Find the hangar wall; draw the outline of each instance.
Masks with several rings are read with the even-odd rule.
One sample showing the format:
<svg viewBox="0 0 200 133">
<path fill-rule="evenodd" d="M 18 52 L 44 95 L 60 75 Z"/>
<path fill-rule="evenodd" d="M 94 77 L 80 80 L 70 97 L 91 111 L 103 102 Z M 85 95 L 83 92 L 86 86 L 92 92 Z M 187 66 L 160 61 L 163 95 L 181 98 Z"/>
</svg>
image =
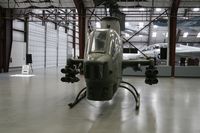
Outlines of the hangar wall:
<svg viewBox="0 0 200 133">
<path fill-rule="evenodd" d="M 56 29 L 55 31 L 55 25 L 52 23 L 46 23 L 46 27 L 47 25 L 46 30 L 47 28 L 46 32 L 47 30 L 46 35 L 46 67 L 56 67 L 57 61 L 57 55 L 58 39 L 58 33 Z"/>
<path fill-rule="evenodd" d="M 13 34 L 12 49 L 11 53 L 10 64 L 9 62 L 10 67 L 16 67 L 14 68 L 20 67 L 24 64 L 25 64 L 26 48 L 26 43 L 24 41 L 24 23 L 23 21 L 15 20 L 13 22 L 13 28 L 12 32 Z"/>
<path fill-rule="evenodd" d="M 74 54 L 73 41 L 73 32 L 72 28 L 73 30 L 73 26 L 70 22 L 68 26 L 69 27 L 68 30 L 67 39 L 68 47 L 67 51 L 68 55 L 69 58 L 74 56 L 73 52 Z"/>
<path fill-rule="evenodd" d="M 55 24 L 54 24 L 50 22 L 44 24 L 43 26 L 41 20 L 35 18 L 33 21 L 28 22 L 28 39 L 27 43 L 25 40 L 25 36 L 24 21 L 14 20 L 13 23 L 13 38 L 11 54 L 10 69 L 15 68 L 20 68 L 23 66 L 22 65 L 26 64 L 26 54 L 32 54 L 32 58 L 33 64 L 32 62 L 33 69 L 44 68 L 53 67 L 64 66 L 66 63 L 67 55 L 68 51 L 72 51 L 72 47 L 67 47 L 68 41 L 68 36 L 66 32 L 65 34 L 65 28 L 61 27 L 55 28 Z"/>
<path fill-rule="evenodd" d="M 31 54 L 32 54 L 33 68 L 44 68 L 45 62 L 45 26 L 41 26 L 43 25 L 40 23 L 33 22 L 29 22 L 29 28 L 28 32 L 29 30 L 28 39 L 28 53 Z"/>
<path fill-rule="evenodd" d="M 67 54 L 67 35 L 65 32 L 64 28 L 60 27 L 59 26 L 56 30 L 55 28 L 55 24 L 49 22 L 47 23 L 43 26 L 42 23 L 31 22 L 31 23 L 29 26 L 28 48 L 29 47 L 28 53 L 31 54 L 32 54 L 33 60 L 33 68 L 38 68 L 63 66 L 66 64 Z"/>
<path fill-rule="evenodd" d="M 67 45 L 67 36 L 65 32 L 65 29 L 63 27 L 59 27 L 58 36 L 58 66 L 62 66 L 66 65 L 66 59 L 68 54 L 67 49 L 68 49 L 66 43 Z"/>
</svg>

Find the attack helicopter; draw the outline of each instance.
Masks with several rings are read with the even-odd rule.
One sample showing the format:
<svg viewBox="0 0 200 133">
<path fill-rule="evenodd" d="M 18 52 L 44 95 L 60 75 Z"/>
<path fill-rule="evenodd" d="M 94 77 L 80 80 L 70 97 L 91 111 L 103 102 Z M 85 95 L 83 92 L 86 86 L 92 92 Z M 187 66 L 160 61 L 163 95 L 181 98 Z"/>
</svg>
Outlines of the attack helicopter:
<svg viewBox="0 0 200 133">
<path fill-rule="evenodd" d="M 86 87 L 83 88 L 78 94 L 76 98 L 72 103 L 68 104 L 71 109 L 84 98 L 87 97 L 88 100 L 99 101 L 106 101 L 111 100 L 116 93 L 119 87 L 123 88 L 129 91 L 133 95 L 136 102 L 136 106 L 135 109 L 138 110 L 140 106 L 140 95 L 135 87 L 130 83 L 126 82 L 122 80 L 122 70 L 128 67 L 132 67 L 136 71 L 141 71 L 140 66 L 146 66 L 145 77 L 146 75 L 145 83 L 151 85 L 159 83 L 157 77 L 158 71 L 154 64 L 154 60 L 150 58 L 145 59 L 127 60 L 122 60 L 123 48 L 123 44 L 122 39 L 120 36 L 120 23 L 118 18 L 110 16 L 105 18 L 101 19 L 101 28 L 93 30 L 89 35 L 87 43 L 85 47 L 84 59 L 68 59 L 65 68 L 61 69 L 61 72 L 65 74 L 65 76 L 61 78 L 61 82 L 75 83 L 81 80 L 77 76 L 81 71 L 84 75 L 86 83 Z"/>
</svg>

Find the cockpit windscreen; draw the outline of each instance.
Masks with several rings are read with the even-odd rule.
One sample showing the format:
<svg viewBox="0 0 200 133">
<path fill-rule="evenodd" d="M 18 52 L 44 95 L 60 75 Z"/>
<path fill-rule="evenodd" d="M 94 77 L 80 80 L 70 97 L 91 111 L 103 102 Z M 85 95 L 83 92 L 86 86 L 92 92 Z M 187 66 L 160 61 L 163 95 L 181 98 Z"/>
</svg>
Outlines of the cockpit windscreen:
<svg viewBox="0 0 200 133">
<path fill-rule="evenodd" d="M 106 51 L 106 43 L 107 35 L 107 31 L 95 31 L 94 34 L 94 39 L 93 39 L 91 48 L 90 52 L 105 53 Z"/>
</svg>

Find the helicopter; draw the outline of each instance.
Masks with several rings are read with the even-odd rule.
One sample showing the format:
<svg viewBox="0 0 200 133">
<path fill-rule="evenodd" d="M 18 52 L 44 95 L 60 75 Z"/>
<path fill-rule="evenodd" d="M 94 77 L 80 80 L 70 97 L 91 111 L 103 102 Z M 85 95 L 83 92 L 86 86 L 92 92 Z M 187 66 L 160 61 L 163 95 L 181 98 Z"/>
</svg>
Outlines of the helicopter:
<svg viewBox="0 0 200 133">
<path fill-rule="evenodd" d="M 151 85 L 159 83 L 157 77 L 158 71 L 154 64 L 154 60 L 150 58 L 149 59 L 129 60 L 123 60 L 122 58 L 123 50 L 122 39 L 120 36 L 120 23 L 118 18 L 110 16 L 112 17 L 104 17 L 101 21 L 101 28 L 93 30 L 89 35 L 87 43 L 85 47 L 84 59 L 68 59 L 65 68 L 61 69 L 61 72 L 65 74 L 65 76 L 61 78 L 61 82 L 75 83 L 80 80 L 76 75 L 82 72 L 85 78 L 86 86 L 78 93 L 76 98 L 73 102 L 68 104 L 71 109 L 77 104 L 84 98 L 87 97 L 88 100 L 99 101 L 106 101 L 111 100 L 116 93 L 119 87 L 123 88 L 129 91 L 133 95 L 136 102 L 135 110 L 139 110 L 140 104 L 140 95 L 135 87 L 130 83 L 126 82 L 122 80 L 122 70 L 128 67 L 132 67 L 136 71 L 141 71 L 140 66 L 147 66 L 145 73 L 146 76 L 145 83 Z M 124 85 L 130 86 L 128 87 Z"/>
</svg>

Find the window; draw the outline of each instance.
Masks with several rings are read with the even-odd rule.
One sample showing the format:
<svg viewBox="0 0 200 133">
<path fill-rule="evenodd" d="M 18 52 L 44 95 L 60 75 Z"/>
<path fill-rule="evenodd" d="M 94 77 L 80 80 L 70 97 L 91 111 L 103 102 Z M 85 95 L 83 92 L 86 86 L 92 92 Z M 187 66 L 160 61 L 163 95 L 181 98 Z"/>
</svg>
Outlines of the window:
<svg viewBox="0 0 200 133">
<path fill-rule="evenodd" d="M 107 35 L 107 31 L 95 31 L 94 33 L 94 37 L 91 48 L 91 52 L 95 52 L 102 53 L 106 52 L 106 43 Z"/>
</svg>

